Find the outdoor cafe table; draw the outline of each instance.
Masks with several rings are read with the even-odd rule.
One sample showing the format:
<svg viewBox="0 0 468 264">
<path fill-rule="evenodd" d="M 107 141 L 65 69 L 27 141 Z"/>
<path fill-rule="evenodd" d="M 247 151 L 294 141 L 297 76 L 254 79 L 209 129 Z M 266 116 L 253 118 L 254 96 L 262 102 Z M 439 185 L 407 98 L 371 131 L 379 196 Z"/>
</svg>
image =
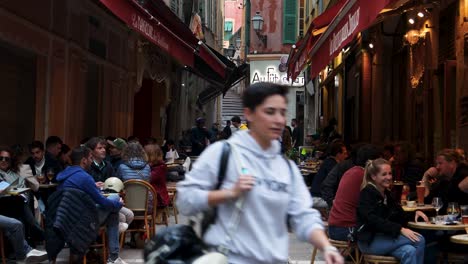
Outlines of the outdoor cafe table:
<svg viewBox="0 0 468 264">
<path fill-rule="evenodd" d="M 49 183 L 45 184 L 39 184 L 39 189 L 45 189 L 54 188 L 58 186 L 58 184 L 56 183 Z"/>
<path fill-rule="evenodd" d="M 422 211 L 426 211 L 435 210 L 434 206 L 427 204 L 426 205 L 410 207 L 405 205 L 402 206 L 402 209 L 406 212 L 414 212 L 418 210 Z"/>
<path fill-rule="evenodd" d="M 455 243 L 460 244 L 468 245 L 468 234 L 461 234 L 457 235 L 454 235 L 450 237 L 451 242 Z"/>
<path fill-rule="evenodd" d="M 419 229 L 429 230 L 442 231 L 450 231 L 465 230 L 465 228 L 468 228 L 468 225 L 460 224 L 451 225 L 441 224 L 436 224 L 421 222 L 408 222 L 408 226 L 412 228 Z"/>
<path fill-rule="evenodd" d="M 30 188 L 13 188 L 9 190 L 5 193 L 8 195 L 14 196 L 19 195 L 26 192 L 30 191 Z"/>
</svg>

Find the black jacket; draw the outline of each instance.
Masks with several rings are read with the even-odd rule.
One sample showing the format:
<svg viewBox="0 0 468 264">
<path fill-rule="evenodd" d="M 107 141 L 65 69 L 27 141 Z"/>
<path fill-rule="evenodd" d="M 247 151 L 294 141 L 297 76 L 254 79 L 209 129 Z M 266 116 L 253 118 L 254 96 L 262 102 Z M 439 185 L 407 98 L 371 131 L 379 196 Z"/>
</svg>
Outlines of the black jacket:
<svg viewBox="0 0 468 264">
<path fill-rule="evenodd" d="M 74 254 L 84 255 L 91 244 L 96 238 L 99 227 L 98 212 L 95 203 L 88 194 L 80 190 L 69 188 L 54 192 L 50 197 L 48 201 L 49 208 L 46 212 L 46 249 L 50 259 L 55 259 L 63 247 L 65 242 L 69 245 Z"/>
<path fill-rule="evenodd" d="M 62 171 L 63 171 L 64 167 L 62 163 L 48 152 L 46 152 L 45 155 L 45 160 L 44 165 L 42 168 L 42 173 L 46 173 L 51 168 L 54 172 L 55 176 Z M 33 175 L 37 176 L 38 172 L 37 173 L 35 169 L 35 162 L 33 158 L 29 157 L 24 163 L 29 165 L 32 171 Z M 56 179 L 52 180 L 55 181 L 55 180 Z"/>
<path fill-rule="evenodd" d="M 111 163 L 107 161 L 102 161 L 106 163 L 105 164 L 103 168 L 100 168 L 93 162 L 90 168 L 87 172 L 92 176 L 95 182 L 105 182 L 105 180 L 111 177 L 114 177 L 115 172 L 113 167 Z"/>
<path fill-rule="evenodd" d="M 385 192 L 385 197 L 383 197 L 379 191 L 374 186 L 369 184 L 361 192 L 357 212 L 357 221 L 358 227 L 362 227 L 361 231 L 357 234 L 358 240 L 365 242 L 371 243 L 376 233 L 383 234 L 393 238 L 395 238 L 399 236 L 401 228 L 407 225 L 407 219 L 401 206 L 392 198 L 391 194 L 387 189 Z"/>
<path fill-rule="evenodd" d="M 355 166 L 355 162 L 351 159 L 347 159 L 333 167 L 333 168 L 328 174 L 323 181 L 321 185 L 321 196 L 327 203 L 330 209 L 332 207 L 338 187 L 342 177 L 347 170 Z"/>
</svg>

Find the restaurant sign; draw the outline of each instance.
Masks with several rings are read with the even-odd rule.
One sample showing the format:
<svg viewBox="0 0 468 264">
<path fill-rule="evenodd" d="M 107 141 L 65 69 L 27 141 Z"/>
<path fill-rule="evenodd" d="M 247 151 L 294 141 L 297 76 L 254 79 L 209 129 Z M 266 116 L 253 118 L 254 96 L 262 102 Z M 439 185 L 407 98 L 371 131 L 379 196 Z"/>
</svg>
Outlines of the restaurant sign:
<svg viewBox="0 0 468 264">
<path fill-rule="evenodd" d="M 280 60 L 256 61 L 252 60 L 250 64 L 250 74 L 251 78 L 250 83 L 252 84 L 260 82 L 269 82 L 283 85 L 294 86 L 305 86 L 305 79 L 303 75 L 300 75 L 292 82 L 288 79 L 286 71 L 279 71 L 284 68 L 279 65 L 281 65 Z"/>
</svg>

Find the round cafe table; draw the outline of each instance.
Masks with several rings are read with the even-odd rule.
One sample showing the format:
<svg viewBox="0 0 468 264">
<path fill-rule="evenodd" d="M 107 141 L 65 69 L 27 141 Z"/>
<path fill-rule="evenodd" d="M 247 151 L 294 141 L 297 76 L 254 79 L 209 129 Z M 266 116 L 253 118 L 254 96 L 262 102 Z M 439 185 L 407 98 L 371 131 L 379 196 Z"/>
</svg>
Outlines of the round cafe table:
<svg viewBox="0 0 468 264">
<path fill-rule="evenodd" d="M 428 204 L 424 204 L 426 205 L 418 206 L 420 205 L 412 207 L 406 206 L 407 205 L 402 206 L 402 209 L 406 212 L 414 212 L 418 210 L 423 211 L 428 211 L 435 210 L 434 206 Z"/>
<path fill-rule="evenodd" d="M 448 231 L 465 230 L 465 228 L 468 228 L 468 225 L 460 224 L 451 225 L 441 224 L 436 224 L 421 222 L 408 222 L 408 226 L 412 228 L 419 229 L 429 230 Z"/>
<path fill-rule="evenodd" d="M 468 234 L 460 234 L 458 235 L 454 235 L 450 237 L 450 241 L 454 243 L 468 245 Z"/>
</svg>

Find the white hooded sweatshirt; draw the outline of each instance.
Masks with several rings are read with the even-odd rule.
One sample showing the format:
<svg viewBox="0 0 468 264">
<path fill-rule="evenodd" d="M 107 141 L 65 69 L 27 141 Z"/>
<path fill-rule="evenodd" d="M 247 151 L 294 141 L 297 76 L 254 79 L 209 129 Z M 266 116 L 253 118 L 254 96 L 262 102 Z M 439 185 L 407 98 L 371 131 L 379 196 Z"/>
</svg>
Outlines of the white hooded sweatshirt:
<svg viewBox="0 0 468 264">
<path fill-rule="evenodd" d="M 232 240 L 229 245 L 229 263 L 235 264 L 286 263 L 288 258 L 288 241 L 287 218 L 289 214 L 291 227 L 301 241 L 307 241 L 314 229 L 324 229 L 319 212 L 312 208 L 312 201 L 311 196 L 296 165 L 289 161 L 291 165 L 291 170 L 281 155 L 279 142 L 275 140 L 267 150 L 263 150 L 247 131 L 239 131 L 230 137 L 228 141 L 232 148 L 236 148 L 240 162 L 247 171 L 256 178 L 256 183 L 252 190 L 245 194 L 245 199 L 238 226 L 232 235 Z M 208 201 L 208 192 L 216 187 L 223 143 L 218 142 L 209 146 L 201 155 L 194 164 L 192 170 L 186 174 L 186 179 L 177 185 L 178 194 L 177 199 L 177 205 L 180 212 L 185 215 L 194 215 L 209 208 Z M 216 221 L 205 233 L 204 241 L 211 245 L 223 245 L 234 208 L 235 200 L 218 205 L 218 213 Z M 220 189 L 229 189 L 233 187 L 239 176 L 239 169 L 231 151 L 225 178 Z"/>
</svg>

